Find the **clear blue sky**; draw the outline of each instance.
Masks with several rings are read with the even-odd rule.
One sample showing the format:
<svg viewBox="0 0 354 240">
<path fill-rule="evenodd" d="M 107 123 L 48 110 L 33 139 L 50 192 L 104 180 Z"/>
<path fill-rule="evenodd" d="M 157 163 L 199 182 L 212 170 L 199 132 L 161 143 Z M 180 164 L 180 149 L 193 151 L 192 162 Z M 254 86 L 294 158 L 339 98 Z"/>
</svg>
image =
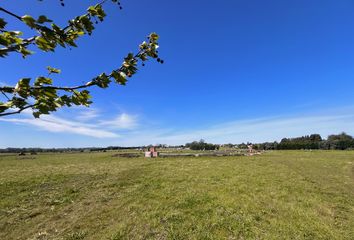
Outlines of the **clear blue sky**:
<svg viewBox="0 0 354 240">
<path fill-rule="evenodd" d="M 174 1 L 152 0 L 122 0 L 123 12 L 110 2 L 105 6 L 108 16 L 91 37 L 84 37 L 78 42 L 79 48 L 70 49 L 59 49 L 54 53 L 43 53 L 38 50 L 24 61 L 17 53 L 0 60 L 0 84 L 13 84 L 21 77 L 34 77 L 44 74 L 48 65 L 62 69 L 62 73 L 56 80 L 58 84 L 66 85 L 85 82 L 101 72 L 110 70 L 120 65 L 124 56 L 130 51 L 134 51 L 150 32 L 157 32 L 160 36 L 160 53 L 166 64 L 149 63 L 124 87 L 114 87 L 107 90 L 96 89 L 91 92 L 95 102 L 89 109 L 81 108 L 62 110 L 41 120 L 32 120 L 28 114 L 0 119 L 0 147 L 19 146 L 63 147 L 154 144 L 158 143 L 177 144 L 202 138 L 215 143 L 231 142 L 277 140 L 283 137 L 293 137 L 317 132 L 324 136 L 341 131 L 354 135 L 354 0 L 299 0 L 295 1 L 273 0 Z M 6 0 L 0 2 L 2 6 L 20 15 L 29 14 L 36 17 L 43 13 L 64 26 L 66 20 L 85 12 L 86 7 L 96 1 L 65 1 L 66 7 L 61 7 L 58 1 L 24 1 Z M 10 26 L 14 28 L 21 26 L 11 18 Z"/>
</svg>

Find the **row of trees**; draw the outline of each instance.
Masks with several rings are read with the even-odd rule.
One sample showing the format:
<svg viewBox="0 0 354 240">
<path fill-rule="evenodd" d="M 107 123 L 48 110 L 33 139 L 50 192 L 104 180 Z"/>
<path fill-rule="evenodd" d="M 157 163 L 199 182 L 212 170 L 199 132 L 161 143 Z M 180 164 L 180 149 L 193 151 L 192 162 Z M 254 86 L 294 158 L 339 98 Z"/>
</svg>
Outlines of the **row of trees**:
<svg viewBox="0 0 354 240">
<path fill-rule="evenodd" d="M 254 149 L 265 150 L 289 150 L 312 149 L 336 150 L 354 149 L 354 138 L 351 136 L 343 132 L 343 133 L 335 135 L 330 135 L 327 139 L 323 139 L 319 134 L 315 134 L 294 138 L 284 138 L 279 142 L 267 142 L 258 144 L 254 144 Z"/>
<path fill-rule="evenodd" d="M 327 139 L 323 139 L 319 134 L 315 134 L 294 138 L 284 138 L 279 142 L 276 141 L 272 142 L 267 142 L 254 144 L 250 143 L 232 144 L 232 143 L 220 145 L 216 144 L 208 143 L 203 140 L 191 142 L 184 145 L 173 146 L 162 144 L 154 145 L 157 149 L 166 148 L 175 148 L 177 149 L 188 148 L 192 150 L 218 150 L 221 148 L 219 147 L 228 148 L 247 149 L 249 145 L 252 145 L 255 150 L 292 150 L 311 149 L 334 150 L 341 150 L 354 149 L 354 138 L 346 133 L 342 133 L 335 135 L 330 135 Z M 146 149 L 153 145 L 147 145 L 149 146 L 137 146 L 127 147 L 111 146 L 103 148 L 88 147 L 86 148 L 49 148 L 45 149 L 41 148 L 12 148 L 0 149 L 0 153 L 18 153 L 25 152 L 29 153 L 34 152 L 66 152 L 89 151 L 93 152 L 97 151 L 116 150 L 120 150 L 124 149 L 128 150 L 139 149 L 139 150 Z"/>
<path fill-rule="evenodd" d="M 207 143 L 202 139 L 199 141 L 194 141 L 190 143 L 185 144 L 185 147 L 190 149 L 193 150 L 217 150 L 219 149 L 219 145 L 208 143 Z"/>
</svg>

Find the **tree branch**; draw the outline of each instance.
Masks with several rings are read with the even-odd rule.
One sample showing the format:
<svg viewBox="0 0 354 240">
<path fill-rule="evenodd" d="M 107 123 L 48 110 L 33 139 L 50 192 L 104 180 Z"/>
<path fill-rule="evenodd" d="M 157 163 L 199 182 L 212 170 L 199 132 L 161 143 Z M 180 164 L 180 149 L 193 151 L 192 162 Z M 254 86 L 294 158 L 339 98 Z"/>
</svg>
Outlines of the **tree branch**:
<svg viewBox="0 0 354 240">
<path fill-rule="evenodd" d="M 90 82 L 83 85 L 71 87 L 67 87 L 51 86 L 34 86 L 30 87 L 30 90 L 46 89 L 50 89 L 59 90 L 70 91 L 85 88 L 90 87 L 97 84 L 93 83 L 95 82 Z M 4 87 L 0 87 L 0 91 L 11 92 L 9 91 L 13 92 L 15 91 L 15 87 L 10 87 L 6 86 Z"/>
<path fill-rule="evenodd" d="M 17 111 L 10 112 L 4 113 L 0 113 L 0 117 L 5 116 L 16 114 L 18 114 L 25 110 L 26 109 L 31 108 L 35 106 L 35 104 L 31 105 L 29 105 L 25 107 L 21 108 Z"/>
<path fill-rule="evenodd" d="M 96 84 L 93 79 L 93 81 L 88 82 L 85 84 L 77 86 L 71 87 L 50 86 L 32 86 L 28 89 L 30 90 L 47 89 L 60 90 L 67 91 L 71 91 L 79 89 L 87 88 L 98 84 Z M 3 92 L 13 92 L 15 91 L 15 87 L 3 86 L 5 87 L 0 87 L 0 91 Z M 136 55 L 135 53 L 134 59 L 139 57 L 143 52 L 144 51 L 139 51 Z M 117 70 L 118 72 L 122 72 L 124 67 L 125 66 L 122 66 L 118 69 Z"/>
<path fill-rule="evenodd" d="M 10 99 L 6 94 L 4 91 L 0 90 L 1 92 L 5 97 L 9 102 L 10 100 Z"/>
<path fill-rule="evenodd" d="M 65 42 L 65 39 L 70 31 L 74 29 L 73 25 L 70 24 L 61 29 L 63 32 L 63 34 L 59 34 L 55 31 L 41 24 L 35 23 L 33 27 L 30 28 L 36 29 L 39 33 L 38 37 L 39 36 L 43 37 L 45 38 L 43 33 L 48 32 L 49 32 L 55 36 L 58 40 L 58 42 L 63 41 Z M 37 36 L 28 39 L 24 39 L 22 44 L 21 43 L 6 47 L 0 49 L 0 56 L 4 56 L 8 54 L 9 52 L 18 51 L 22 48 L 26 47 L 27 46 L 35 41 Z M 1 7 L 0 6 L 0 11 L 2 11 L 10 15 L 23 22 L 25 22 L 24 21 L 23 17 L 17 15 Z M 108 0 L 102 0 L 102 1 L 95 5 L 96 6 L 101 6 Z M 91 13 L 87 12 L 87 13 L 81 16 L 82 17 L 83 16 L 87 17 L 91 15 Z M 70 20 L 74 22 L 75 19 Z M 74 46 L 76 45 L 71 45 L 69 42 L 69 45 Z M 5 32 L 7 31 L 2 31 Z"/>
<path fill-rule="evenodd" d="M 0 11 L 7 13 L 7 14 L 12 16 L 16 18 L 21 21 L 22 21 L 22 17 L 19 16 L 1 7 L 0 6 Z"/>
<path fill-rule="evenodd" d="M 136 54 L 130 53 L 125 57 L 121 66 L 110 73 L 101 73 L 85 84 L 70 87 L 68 86 L 52 86 L 53 80 L 50 78 L 41 76 L 37 77 L 32 86 L 30 85 L 31 78 L 21 78 L 15 86 L 6 86 L 0 87 L 0 91 L 7 97 L 6 93 L 14 96 L 9 99 L 7 103 L 0 105 L 0 117 L 20 113 L 25 109 L 32 108 L 34 117 L 37 118 L 42 114 L 48 114 L 63 106 L 79 105 L 88 106 L 92 103 L 89 99 L 91 98 L 88 90 L 78 91 L 74 91 L 78 89 L 85 89 L 93 86 L 97 86 L 101 88 L 107 88 L 113 80 L 118 84 L 125 85 L 128 77 L 133 76 L 137 71 L 137 65 L 139 61 L 143 62 L 151 58 L 157 58 L 157 62 L 164 63 L 158 56 L 158 52 L 156 50 L 158 47 L 158 36 L 156 33 L 152 33 L 148 36 L 149 42 L 144 42 L 139 45 L 139 50 Z M 51 67 L 47 67 L 49 73 L 60 73 L 60 70 Z M 36 104 L 31 104 L 27 99 L 32 98 L 36 100 Z M 56 91 L 65 91 L 65 94 L 60 94 Z M 18 110 L 10 112 L 12 108 Z"/>
<path fill-rule="evenodd" d="M 10 46 L 10 47 L 1 48 L 0 51 L 0 55 L 3 54 L 7 54 L 9 52 L 15 51 L 20 49 L 21 45 L 23 47 L 25 47 L 31 44 L 35 41 L 35 37 L 33 37 L 23 40 L 23 43 Z"/>
</svg>

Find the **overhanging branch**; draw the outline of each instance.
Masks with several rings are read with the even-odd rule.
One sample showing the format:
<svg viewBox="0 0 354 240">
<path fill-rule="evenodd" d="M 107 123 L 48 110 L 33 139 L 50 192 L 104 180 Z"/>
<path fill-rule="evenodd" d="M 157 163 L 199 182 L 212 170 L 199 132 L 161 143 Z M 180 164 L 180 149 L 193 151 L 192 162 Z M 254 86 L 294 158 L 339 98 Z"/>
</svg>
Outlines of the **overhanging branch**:
<svg viewBox="0 0 354 240">
<path fill-rule="evenodd" d="M 19 109 L 19 110 L 11 112 L 4 113 L 0 113 L 0 117 L 5 116 L 16 114 L 18 114 L 25 110 L 29 108 L 31 108 L 35 106 L 35 104 L 31 105 L 29 105 Z"/>
</svg>

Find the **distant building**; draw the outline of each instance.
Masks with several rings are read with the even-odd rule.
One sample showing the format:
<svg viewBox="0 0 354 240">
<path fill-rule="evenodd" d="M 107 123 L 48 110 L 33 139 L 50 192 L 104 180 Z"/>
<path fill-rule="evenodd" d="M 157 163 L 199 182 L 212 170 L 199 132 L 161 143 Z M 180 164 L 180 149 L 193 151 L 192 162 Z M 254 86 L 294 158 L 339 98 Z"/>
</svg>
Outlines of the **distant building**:
<svg viewBox="0 0 354 240">
<path fill-rule="evenodd" d="M 254 153 L 253 145 L 251 144 L 246 147 L 248 147 L 248 151 L 249 155 L 253 155 Z"/>
<path fill-rule="evenodd" d="M 158 153 L 155 148 L 156 147 L 151 147 L 148 149 L 149 150 L 145 152 L 145 157 L 150 158 L 154 158 L 158 157 Z"/>
</svg>

